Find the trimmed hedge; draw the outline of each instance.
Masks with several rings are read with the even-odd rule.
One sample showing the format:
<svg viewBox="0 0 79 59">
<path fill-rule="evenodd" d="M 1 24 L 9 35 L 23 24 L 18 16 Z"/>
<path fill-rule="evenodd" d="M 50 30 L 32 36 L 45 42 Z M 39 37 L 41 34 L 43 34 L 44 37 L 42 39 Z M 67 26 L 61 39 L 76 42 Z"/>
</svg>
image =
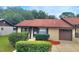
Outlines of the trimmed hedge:
<svg viewBox="0 0 79 59">
<path fill-rule="evenodd" d="M 9 39 L 10 44 L 11 44 L 14 48 L 17 41 L 22 41 L 27 39 L 28 37 L 28 33 L 24 32 L 20 32 L 22 33 L 14 33 L 10 34 Z"/>
<path fill-rule="evenodd" d="M 16 51 L 19 52 L 46 52 L 50 51 L 52 44 L 50 42 L 46 41 L 20 41 L 16 43 Z"/>
<path fill-rule="evenodd" d="M 36 34 L 35 36 L 36 40 L 48 40 L 49 38 L 49 34 Z"/>
</svg>

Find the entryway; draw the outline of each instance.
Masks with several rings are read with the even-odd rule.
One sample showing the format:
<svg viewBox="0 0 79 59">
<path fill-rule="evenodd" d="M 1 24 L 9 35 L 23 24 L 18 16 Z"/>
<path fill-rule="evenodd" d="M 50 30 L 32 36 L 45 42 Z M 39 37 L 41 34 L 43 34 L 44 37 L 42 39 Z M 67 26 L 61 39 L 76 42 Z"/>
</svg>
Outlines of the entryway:
<svg viewBox="0 0 79 59">
<path fill-rule="evenodd" d="M 62 40 L 72 41 L 72 30 L 68 29 L 60 29 L 59 32 L 59 39 Z"/>
</svg>

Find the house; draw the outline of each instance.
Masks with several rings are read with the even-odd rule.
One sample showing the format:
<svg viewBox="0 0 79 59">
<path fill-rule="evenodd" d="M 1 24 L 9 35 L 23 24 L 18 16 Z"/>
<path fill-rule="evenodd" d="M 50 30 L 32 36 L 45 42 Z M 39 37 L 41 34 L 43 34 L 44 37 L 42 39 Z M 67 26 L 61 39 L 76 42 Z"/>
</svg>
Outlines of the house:
<svg viewBox="0 0 79 59">
<path fill-rule="evenodd" d="M 79 42 L 79 18 L 77 17 L 73 17 L 71 18 L 62 18 L 62 20 L 69 24 L 73 27 L 72 32 L 72 40 L 75 41 Z"/>
<path fill-rule="evenodd" d="M 17 24 L 16 27 L 19 29 L 17 30 L 18 32 L 25 31 L 26 31 L 30 33 L 29 35 L 31 39 L 32 37 L 33 39 L 34 34 L 38 34 L 36 33 L 43 34 L 49 34 L 50 36 L 49 40 L 50 39 L 55 40 L 61 40 L 74 41 L 78 41 L 79 33 L 78 35 L 79 31 L 79 28 L 78 30 L 79 24 L 79 18 L 75 18 L 77 17 L 73 18 L 68 18 L 54 19 L 39 19 L 29 20 L 25 20 Z"/>
<path fill-rule="evenodd" d="M 6 20 L 2 19 L 0 19 L 0 35 L 7 35 L 13 33 L 11 32 L 15 32 L 13 25 Z"/>
</svg>

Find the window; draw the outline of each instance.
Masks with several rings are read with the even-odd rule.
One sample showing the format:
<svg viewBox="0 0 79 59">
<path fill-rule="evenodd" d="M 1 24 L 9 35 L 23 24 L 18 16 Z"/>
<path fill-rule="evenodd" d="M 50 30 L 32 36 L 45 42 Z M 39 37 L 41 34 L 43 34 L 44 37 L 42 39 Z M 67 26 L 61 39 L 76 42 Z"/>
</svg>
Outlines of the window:
<svg viewBox="0 0 79 59">
<path fill-rule="evenodd" d="M 4 30 L 2 27 L 1 30 Z"/>
<path fill-rule="evenodd" d="M 3 23 L 5 24 L 5 20 Z"/>
<path fill-rule="evenodd" d="M 40 28 L 39 30 L 39 34 L 47 34 L 47 29 L 45 28 Z"/>
<path fill-rule="evenodd" d="M 16 27 L 14 27 L 13 29 L 15 32 L 16 28 Z"/>
<path fill-rule="evenodd" d="M 78 38 L 79 38 L 79 29 L 75 29 L 75 37 Z"/>
</svg>

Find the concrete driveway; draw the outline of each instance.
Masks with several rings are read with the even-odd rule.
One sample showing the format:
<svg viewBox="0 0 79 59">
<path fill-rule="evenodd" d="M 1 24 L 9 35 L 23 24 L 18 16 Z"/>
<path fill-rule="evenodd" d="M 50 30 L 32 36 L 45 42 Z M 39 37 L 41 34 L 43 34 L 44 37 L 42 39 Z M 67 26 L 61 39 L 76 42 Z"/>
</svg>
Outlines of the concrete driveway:
<svg viewBox="0 0 79 59">
<path fill-rule="evenodd" d="M 59 41 L 62 42 L 58 45 L 53 45 L 52 48 L 52 52 L 79 52 L 79 42 L 66 41 Z"/>
</svg>

